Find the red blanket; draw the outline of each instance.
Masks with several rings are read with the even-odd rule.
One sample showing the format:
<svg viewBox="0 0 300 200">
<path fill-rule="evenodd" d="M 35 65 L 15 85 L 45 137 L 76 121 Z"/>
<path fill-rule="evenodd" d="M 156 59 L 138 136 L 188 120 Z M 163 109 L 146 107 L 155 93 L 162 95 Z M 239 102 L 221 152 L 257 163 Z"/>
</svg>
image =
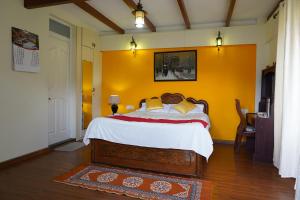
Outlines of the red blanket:
<svg viewBox="0 0 300 200">
<path fill-rule="evenodd" d="M 127 121 L 140 122 L 157 123 L 169 123 L 173 124 L 190 123 L 201 123 L 205 128 L 209 125 L 208 124 L 206 121 L 198 119 L 183 120 L 179 120 L 161 119 L 155 119 L 147 118 L 133 117 L 121 115 L 117 115 L 113 116 L 109 116 L 109 118 L 111 118 L 119 120 Z"/>
</svg>

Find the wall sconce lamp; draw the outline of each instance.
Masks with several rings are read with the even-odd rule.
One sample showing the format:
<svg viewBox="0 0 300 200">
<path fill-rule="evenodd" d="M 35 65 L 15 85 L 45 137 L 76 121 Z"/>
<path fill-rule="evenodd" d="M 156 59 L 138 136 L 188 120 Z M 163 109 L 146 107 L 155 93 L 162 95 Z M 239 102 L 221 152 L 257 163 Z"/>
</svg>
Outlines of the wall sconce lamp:
<svg viewBox="0 0 300 200">
<path fill-rule="evenodd" d="M 132 35 L 132 39 L 130 43 L 130 48 L 133 53 L 134 54 L 135 54 L 137 46 L 137 45 Z"/>
<path fill-rule="evenodd" d="M 216 39 L 216 45 L 218 48 L 218 52 L 220 49 L 220 48 L 223 44 L 223 37 L 222 39 L 220 31 L 218 31 L 218 35 Z"/>
<path fill-rule="evenodd" d="M 138 28 L 143 28 L 144 24 L 145 10 L 144 12 L 143 7 L 140 1 L 142 0 L 139 0 L 139 1 L 136 8 L 132 13 L 134 14 L 135 18 L 135 26 Z"/>
<path fill-rule="evenodd" d="M 110 95 L 109 100 L 109 104 L 111 104 L 111 109 L 114 116 L 115 112 L 116 114 L 118 110 L 118 104 L 120 103 L 120 99 L 119 95 Z"/>
</svg>

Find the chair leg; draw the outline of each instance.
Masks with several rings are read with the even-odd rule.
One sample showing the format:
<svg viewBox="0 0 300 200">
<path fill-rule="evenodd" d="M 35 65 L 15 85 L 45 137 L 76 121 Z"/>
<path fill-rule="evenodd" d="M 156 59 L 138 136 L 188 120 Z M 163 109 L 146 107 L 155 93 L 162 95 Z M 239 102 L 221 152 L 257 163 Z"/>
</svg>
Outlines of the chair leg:
<svg viewBox="0 0 300 200">
<path fill-rule="evenodd" d="M 237 153 L 241 152 L 240 151 L 240 147 L 242 140 L 243 136 L 241 135 L 239 135 L 238 140 Z"/>
<path fill-rule="evenodd" d="M 236 132 L 234 143 L 234 150 L 235 152 L 238 144 L 238 142 L 239 134 L 237 133 Z"/>
<path fill-rule="evenodd" d="M 238 134 L 236 134 L 234 145 L 234 151 L 236 151 L 238 139 Z"/>
<path fill-rule="evenodd" d="M 234 149 L 236 153 L 239 153 L 240 149 L 240 147 L 242 139 L 243 136 L 238 134 L 237 134 L 235 142 Z"/>
</svg>

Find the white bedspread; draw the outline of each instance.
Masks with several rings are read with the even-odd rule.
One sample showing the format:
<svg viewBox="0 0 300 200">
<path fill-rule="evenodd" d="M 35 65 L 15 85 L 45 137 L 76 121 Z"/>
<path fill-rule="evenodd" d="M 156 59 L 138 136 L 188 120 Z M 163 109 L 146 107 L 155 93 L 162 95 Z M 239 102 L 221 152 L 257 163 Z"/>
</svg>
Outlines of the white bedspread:
<svg viewBox="0 0 300 200">
<path fill-rule="evenodd" d="M 205 128 L 201 123 L 186 123 L 180 124 L 158 123 L 136 122 L 131 122 L 109 118 L 103 117 L 93 119 L 88 127 L 83 142 L 87 145 L 89 144 L 91 138 L 101 139 L 116 143 L 140 146 L 147 147 L 172 149 L 191 150 L 205 157 L 208 159 L 213 151 L 213 144 L 212 139 L 208 130 L 209 126 Z M 209 123 L 209 117 L 205 114 L 191 114 L 187 115 L 164 113 L 156 113 L 136 111 L 125 115 L 136 117 L 150 118 L 161 119 L 201 119 Z"/>
</svg>

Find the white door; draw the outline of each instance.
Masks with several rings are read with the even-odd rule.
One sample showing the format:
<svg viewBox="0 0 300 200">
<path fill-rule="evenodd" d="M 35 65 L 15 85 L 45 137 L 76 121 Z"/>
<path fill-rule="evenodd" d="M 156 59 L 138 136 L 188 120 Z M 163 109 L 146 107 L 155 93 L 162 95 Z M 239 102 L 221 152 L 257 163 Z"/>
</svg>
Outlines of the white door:
<svg viewBox="0 0 300 200">
<path fill-rule="evenodd" d="M 70 134 L 68 126 L 68 86 L 69 78 L 70 56 L 70 40 L 54 33 L 51 33 L 49 39 L 49 46 L 50 44 L 49 53 L 49 61 L 51 64 L 48 74 L 48 96 L 49 94 L 48 105 L 49 112 L 48 121 L 48 129 L 49 145 L 57 143 L 66 140 L 70 138 Z"/>
</svg>

